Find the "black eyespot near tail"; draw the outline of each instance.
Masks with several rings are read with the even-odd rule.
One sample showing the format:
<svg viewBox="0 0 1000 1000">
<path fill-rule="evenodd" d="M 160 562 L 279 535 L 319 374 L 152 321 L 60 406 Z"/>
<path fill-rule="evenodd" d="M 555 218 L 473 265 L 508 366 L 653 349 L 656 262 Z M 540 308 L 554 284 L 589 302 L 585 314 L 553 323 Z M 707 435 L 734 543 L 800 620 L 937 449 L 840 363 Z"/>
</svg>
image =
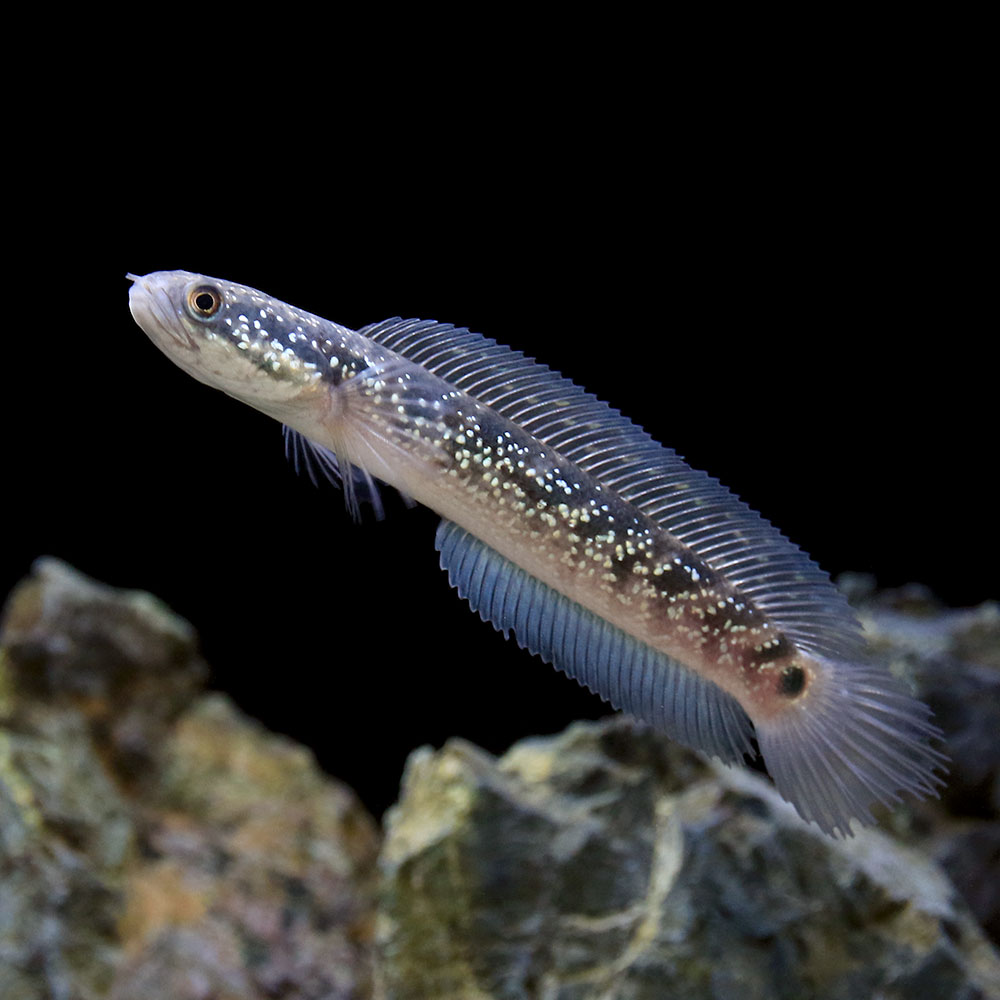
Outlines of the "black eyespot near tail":
<svg viewBox="0 0 1000 1000">
<path fill-rule="evenodd" d="M 907 693 L 902 684 L 885 670 L 871 662 L 853 663 L 815 658 L 819 668 L 811 678 L 807 691 L 770 720 L 755 721 L 756 736 L 765 762 L 780 794 L 792 803 L 802 817 L 817 824 L 827 834 L 850 837 L 852 818 L 866 825 L 875 823 L 869 807 L 877 801 L 887 805 L 899 803 L 902 791 L 921 799 L 936 795 L 947 758 L 931 744 L 943 735 L 929 720 L 930 710 Z M 787 681 L 794 687 L 795 677 Z"/>
</svg>

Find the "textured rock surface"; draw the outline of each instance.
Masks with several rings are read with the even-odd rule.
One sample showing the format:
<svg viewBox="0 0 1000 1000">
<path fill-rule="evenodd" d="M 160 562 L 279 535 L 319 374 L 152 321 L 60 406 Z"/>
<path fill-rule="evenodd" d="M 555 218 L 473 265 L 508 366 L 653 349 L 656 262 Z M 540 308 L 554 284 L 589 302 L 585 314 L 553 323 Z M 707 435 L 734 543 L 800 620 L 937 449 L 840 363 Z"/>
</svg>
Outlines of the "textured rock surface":
<svg viewBox="0 0 1000 1000">
<path fill-rule="evenodd" d="M 244 719 L 224 698 L 199 693 L 204 672 L 190 627 L 150 597 L 99 586 L 53 560 L 43 560 L 7 603 L 0 645 L 0 998 L 15 1000 L 51 998 L 134 1000 L 264 1000 L 360 1000 L 371 994 L 372 885 L 378 840 L 376 828 L 350 791 L 318 773 L 308 752 Z"/>
<path fill-rule="evenodd" d="M 887 658 L 910 673 L 945 733 L 950 761 L 948 779 L 939 802 L 923 803 L 914 810 L 915 820 L 909 835 L 941 863 L 993 941 L 1000 944 L 1000 606 L 991 602 L 976 608 L 956 610 L 941 607 L 925 589 L 915 585 L 895 591 L 878 592 L 855 577 L 849 588 L 870 633 Z"/>
<path fill-rule="evenodd" d="M 953 763 L 943 800 L 896 811 L 883 822 L 895 837 L 868 830 L 847 843 L 828 840 L 806 826 L 751 772 L 708 767 L 696 757 L 625 721 L 573 728 L 562 736 L 519 744 L 498 762 L 458 740 L 435 754 L 421 750 L 410 762 L 400 804 L 390 816 L 382 858 L 383 892 L 379 918 L 380 990 L 393 1000 L 427 996 L 572 1000 L 688 997 L 963 998 L 1000 997 L 1000 960 L 967 908 L 995 935 L 1000 911 L 1000 611 L 994 604 L 959 612 L 941 608 L 919 587 L 879 594 L 860 577 L 844 582 L 892 668 L 912 676 L 945 730 Z M 951 881 L 927 856 L 939 859 Z"/>
<path fill-rule="evenodd" d="M 1000 611 L 993 605 L 962 612 L 938 608 L 919 588 L 879 595 L 855 578 L 849 588 L 891 665 L 915 678 L 946 732 L 953 764 L 943 801 L 895 811 L 878 831 L 836 843 L 807 828 L 753 772 L 720 769 L 621 718 L 517 744 L 499 761 L 461 741 L 413 754 L 382 852 L 375 916 L 377 830 L 350 791 L 318 773 L 308 752 L 244 719 L 224 697 L 202 693 L 205 672 L 191 628 L 147 595 L 102 588 L 54 560 L 43 560 L 6 605 L 0 644 L 0 998 L 310 1000 L 667 1000 L 671 998 L 949 1000 L 1000 998 L 1000 960 L 968 908 L 995 937 L 1000 931 Z"/>
<path fill-rule="evenodd" d="M 134 852 L 135 832 L 126 801 L 104 771 L 83 721 L 71 711 L 33 711 L 31 722 L 10 726 L 0 717 L 0 997 L 22 1000 L 63 996 L 89 1000 L 105 997 L 112 981 L 118 948 L 116 924 L 123 907 L 125 871 Z"/>
<path fill-rule="evenodd" d="M 223 697 L 204 697 L 180 719 L 168 743 L 162 783 L 154 807 L 140 826 L 145 860 L 129 869 L 125 883 L 126 906 L 121 923 L 124 957 L 111 994 L 115 1000 L 160 996 L 183 1000 L 210 997 L 358 998 L 369 994 L 368 944 L 372 935 L 372 881 L 376 844 L 374 826 L 350 792 L 318 774 L 309 752 L 246 721 Z"/>
<path fill-rule="evenodd" d="M 2 637 L 9 690 L 15 696 L 10 708 L 22 716 L 47 712 L 52 708 L 71 709 L 88 724 L 95 748 L 107 757 L 116 777 L 129 782 L 141 781 L 144 775 L 156 775 L 157 758 L 170 724 L 203 687 L 208 669 L 197 653 L 194 629 L 148 593 L 116 589 L 94 582 L 56 559 L 39 559 L 29 577 L 14 591 L 3 610 Z"/>
<path fill-rule="evenodd" d="M 658 1000 L 666 998 L 829 998 L 968 998 L 1000 995 L 1000 961 L 941 870 L 917 851 L 871 830 L 848 842 L 835 842 L 806 827 L 761 779 L 746 771 L 710 767 L 656 734 L 622 720 L 574 726 L 561 736 L 522 742 L 499 761 L 458 740 L 436 753 L 417 752 L 409 763 L 401 802 L 390 816 L 381 864 L 384 880 L 378 928 L 380 995 L 398 1000 L 537 997 L 554 1000 Z"/>
</svg>

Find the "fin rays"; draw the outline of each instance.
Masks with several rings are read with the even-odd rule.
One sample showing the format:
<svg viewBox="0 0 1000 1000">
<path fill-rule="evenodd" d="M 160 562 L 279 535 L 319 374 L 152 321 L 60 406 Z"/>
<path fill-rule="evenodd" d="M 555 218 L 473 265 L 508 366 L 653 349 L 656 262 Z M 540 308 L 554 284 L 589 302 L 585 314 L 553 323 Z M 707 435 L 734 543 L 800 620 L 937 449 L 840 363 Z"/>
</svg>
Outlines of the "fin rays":
<svg viewBox="0 0 1000 1000">
<path fill-rule="evenodd" d="M 927 720 L 927 710 L 889 676 L 871 665 L 855 614 L 819 567 L 768 523 L 706 473 L 696 471 L 616 411 L 558 374 L 519 353 L 463 329 L 428 322 L 395 320 L 361 332 L 495 409 L 636 507 L 687 546 L 767 616 L 800 649 L 824 667 L 802 705 L 756 723 L 757 739 L 779 791 L 806 818 L 833 835 L 849 835 L 852 818 L 870 824 L 872 802 L 896 803 L 902 791 L 921 797 L 934 794 L 944 757 L 930 746 L 940 734 Z M 692 672 L 609 625 L 532 578 L 456 526 L 443 521 L 437 543 L 452 582 L 486 620 L 615 705 L 657 725 L 679 740 L 731 761 L 750 748 L 751 722 L 737 701 Z"/>
<path fill-rule="evenodd" d="M 793 706 L 776 719 L 754 723 L 763 757 L 781 795 L 791 802 L 803 818 L 817 823 L 827 834 L 849 836 L 852 817 L 868 825 L 874 821 L 869 807 L 877 801 L 889 806 L 898 803 L 902 791 L 920 798 L 937 795 L 936 789 L 942 782 L 935 771 L 943 769 L 946 758 L 930 744 L 942 735 L 928 720 L 930 710 L 907 694 L 900 683 L 891 676 L 867 663 L 821 660 L 823 671 L 800 706 Z"/>
<path fill-rule="evenodd" d="M 618 707 L 664 730 L 677 740 L 728 762 L 742 761 L 744 754 L 753 754 L 751 721 L 735 699 L 715 685 L 606 622 L 514 565 L 473 535 L 445 519 L 438 529 L 436 544 L 451 583 L 481 617 L 526 648 Z"/>
<path fill-rule="evenodd" d="M 833 656 L 861 655 L 864 645 L 854 613 L 818 565 L 715 479 L 688 466 L 676 453 L 660 444 L 618 412 L 561 375 L 518 352 L 464 329 L 431 321 L 393 319 L 362 329 L 361 334 L 429 370 L 521 426 L 630 502 L 689 547 L 715 570 L 722 573 L 796 642 L 808 651 Z M 788 600 L 790 582 L 795 582 L 794 600 Z"/>
<path fill-rule="evenodd" d="M 360 506 L 363 501 L 370 504 L 377 519 L 383 519 L 384 511 L 378 486 L 372 476 L 364 470 L 349 464 L 347 475 L 342 471 L 340 462 L 333 451 L 312 441 L 284 424 L 282 428 L 285 444 L 285 455 L 292 462 L 296 473 L 305 473 L 314 485 L 318 485 L 319 480 L 325 480 L 343 490 L 346 507 L 356 521 L 361 519 Z"/>
</svg>

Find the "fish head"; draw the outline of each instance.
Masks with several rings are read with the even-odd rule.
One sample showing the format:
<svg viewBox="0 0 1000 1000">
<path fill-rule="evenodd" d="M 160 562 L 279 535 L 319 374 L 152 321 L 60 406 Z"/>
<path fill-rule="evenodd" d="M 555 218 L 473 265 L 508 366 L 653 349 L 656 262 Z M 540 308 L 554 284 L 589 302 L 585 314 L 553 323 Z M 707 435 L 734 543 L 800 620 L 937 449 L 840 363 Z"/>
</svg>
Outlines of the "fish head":
<svg viewBox="0 0 1000 1000">
<path fill-rule="evenodd" d="M 221 390 L 284 421 L 300 401 L 322 391 L 325 362 L 318 341 L 318 325 L 327 322 L 265 296 L 252 288 L 186 271 L 161 271 L 142 276 L 131 275 L 130 310 L 137 324 L 172 361 L 200 382 Z"/>
</svg>

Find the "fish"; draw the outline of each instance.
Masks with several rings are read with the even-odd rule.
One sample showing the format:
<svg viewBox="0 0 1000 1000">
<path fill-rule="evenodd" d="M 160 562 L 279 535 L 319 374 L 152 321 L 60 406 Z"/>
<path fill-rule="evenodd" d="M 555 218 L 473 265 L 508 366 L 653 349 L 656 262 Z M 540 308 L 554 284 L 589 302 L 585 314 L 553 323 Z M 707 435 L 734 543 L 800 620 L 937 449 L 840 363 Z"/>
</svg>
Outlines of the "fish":
<svg viewBox="0 0 1000 1000">
<path fill-rule="evenodd" d="M 721 484 L 559 372 L 480 334 L 442 322 L 393 318 L 354 331 L 240 284 L 180 270 L 129 276 L 131 314 L 142 331 L 182 370 L 281 422 L 293 454 L 342 486 L 355 513 L 365 500 L 377 507 L 381 483 L 441 515 L 434 543 L 451 584 L 481 618 L 616 707 L 728 765 L 745 764 L 759 753 L 776 788 L 803 818 L 834 838 L 854 835 L 853 823 L 872 825 L 874 804 L 896 807 L 905 793 L 919 800 L 938 795 L 947 759 L 929 709 L 874 656 L 846 599 L 807 555 Z"/>
</svg>

